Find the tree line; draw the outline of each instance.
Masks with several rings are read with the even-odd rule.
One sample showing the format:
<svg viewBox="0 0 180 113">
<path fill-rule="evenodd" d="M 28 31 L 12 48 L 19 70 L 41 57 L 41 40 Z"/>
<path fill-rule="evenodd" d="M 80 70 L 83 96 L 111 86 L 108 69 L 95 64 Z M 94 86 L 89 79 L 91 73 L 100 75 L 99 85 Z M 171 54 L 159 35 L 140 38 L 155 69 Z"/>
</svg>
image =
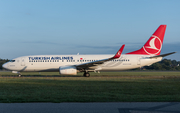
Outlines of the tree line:
<svg viewBox="0 0 180 113">
<path fill-rule="evenodd" d="M 174 71 L 178 71 L 179 70 L 180 72 L 180 68 L 179 64 L 180 66 L 180 61 L 173 60 L 167 59 L 163 59 L 162 61 L 155 63 L 149 66 L 145 66 L 140 69 L 147 70 L 165 70 Z M 2 65 L 10 60 L 6 59 L 1 59 L 0 57 L 0 69 L 3 69 Z M 136 70 L 138 70 L 137 68 Z"/>
<path fill-rule="evenodd" d="M 162 61 L 152 64 L 153 65 L 143 67 L 144 70 L 165 70 L 174 71 L 178 71 L 179 70 L 180 72 L 180 68 L 179 64 L 180 66 L 180 61 L 173 60 L 167 59 L 163 59 Z"/>
<path fill-rule="evenodd" d="M 3 69 L 2 65 L 10 60 L 6 59 L 1 59 L 0 57 L 0 69 Z"/>
</svg>

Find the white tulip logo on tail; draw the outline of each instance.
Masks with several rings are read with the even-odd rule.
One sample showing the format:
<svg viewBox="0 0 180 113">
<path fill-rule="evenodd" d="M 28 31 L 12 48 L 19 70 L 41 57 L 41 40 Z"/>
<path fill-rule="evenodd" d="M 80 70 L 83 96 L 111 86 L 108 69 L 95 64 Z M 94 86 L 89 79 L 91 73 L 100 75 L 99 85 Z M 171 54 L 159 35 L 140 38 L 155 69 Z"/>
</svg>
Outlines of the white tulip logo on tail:
<svg viewBox="0 0 180 113">
<path fill-rule="evenodd" d="M 150 39 L 143 47 L 144 51 L 148 54 L 151 55 L 149 54 L 154 54 L 154 55 L 158 54 L 161 50 L 162 44 L 161 40 L 159 39 L 160 38 L 154 35 L 152 35 Z"/>
</svg>

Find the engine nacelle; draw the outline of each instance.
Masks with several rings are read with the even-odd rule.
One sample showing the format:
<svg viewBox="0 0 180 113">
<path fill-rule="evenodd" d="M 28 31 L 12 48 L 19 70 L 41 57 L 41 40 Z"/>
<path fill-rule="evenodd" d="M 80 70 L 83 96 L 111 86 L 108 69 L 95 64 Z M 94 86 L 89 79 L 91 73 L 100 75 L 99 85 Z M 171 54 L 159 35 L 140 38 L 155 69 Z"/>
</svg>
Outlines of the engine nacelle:
<svg viewBox="0 0 180 113">
<path fill-rule="evenodd" d="M 59 68 L 59 73 L 65 75 L 77 75 L 77 70 L 75 66 L 62 66 L 60 67 Z"/>
</svg>

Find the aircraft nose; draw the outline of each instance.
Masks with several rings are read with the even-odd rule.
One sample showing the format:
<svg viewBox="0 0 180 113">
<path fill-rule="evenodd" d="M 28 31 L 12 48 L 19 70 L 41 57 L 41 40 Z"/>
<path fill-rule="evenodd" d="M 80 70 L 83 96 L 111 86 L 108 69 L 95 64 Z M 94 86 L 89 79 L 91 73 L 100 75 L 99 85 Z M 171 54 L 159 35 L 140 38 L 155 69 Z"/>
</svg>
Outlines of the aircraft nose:
<svg viewBox="0 0 180 113">
<path fill-rule="evenodd" d="M 1 66 L 6 69 L 7 69 L 7 63 L 6 63 Z"/>
</svg>

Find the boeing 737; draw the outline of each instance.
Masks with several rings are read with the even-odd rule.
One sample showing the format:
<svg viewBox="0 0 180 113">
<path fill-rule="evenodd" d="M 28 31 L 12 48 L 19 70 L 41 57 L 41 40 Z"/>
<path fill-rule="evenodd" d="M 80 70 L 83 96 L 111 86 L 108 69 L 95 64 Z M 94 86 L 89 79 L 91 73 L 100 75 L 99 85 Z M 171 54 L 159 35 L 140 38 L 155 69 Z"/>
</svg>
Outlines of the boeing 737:
<svg viewBox="0 0 180 113">
<path fill-rule="evenodd" d="M 160 55 L 162 47 L 164 37 L 166 28 L 166 25 L 160 25 L 158 28 L 143 46 L 143 47 L 138 50 L 124 54 L 121 55 L 125 45 L 123 45 L 115 55 L 40 55 L 24 56 L 16 58 L 4 64 L 3 63 L 3 68 L 10 70 L 14 73 L 27 72 L 50 72 L 54 71 L 58 72 L 58 70 L 60 74 L 67 75 L 75 75 L 79 72 L 83 72 L 85 77 L 89 77 L 90 76 L 89 72 L 110 71 L 117 71 L 133 69 L 145 66 L 149 66 L 154 63 L 161 61 L 163 57 L 174 53 L 176 52 L 173 52 L 165 54 Z"/>
</svg>

